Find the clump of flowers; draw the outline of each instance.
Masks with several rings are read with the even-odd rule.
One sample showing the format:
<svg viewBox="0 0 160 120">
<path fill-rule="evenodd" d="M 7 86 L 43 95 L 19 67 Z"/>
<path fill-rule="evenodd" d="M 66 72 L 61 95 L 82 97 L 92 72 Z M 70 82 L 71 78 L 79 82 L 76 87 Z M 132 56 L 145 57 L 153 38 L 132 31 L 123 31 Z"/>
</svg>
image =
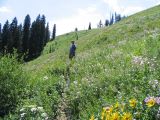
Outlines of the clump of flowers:
<svg viewBox="0 0 160 120">
<path fill-rule="evenodd" d="M 160 118 L 160 97 L 156 97 L 152 96 L 153 97 L 147 97 L 143 100 L 142 101 L 138 101 L 138 100 L 134 98 L 129 100 L 126 102 L 121 102 L 123 103 L 117 102 L 113 105 L 112 105 L 105 107 L 102 108 L 102 111 L 99 117 L 96 118 L 92 116 L 90 120 L 124 120 L 143 119 L 143 118 L 147 119 L 151 119 L 151 120 L 155 119 Z"/>
<path fill-rule="evenodd" d="M 141 56 L 133 56 L 132 61 L 132 63 L 133 65 L 138 67 L 139 65 L 139 67 L 142 66 L 147 65 L 150 71 L 155 71 L 155 68 L 157 64 L 157 60 L 156 62 L 155 58 L 151 59 Z"/>
<path fill-rule="evenodd" d="M 35 105 L 31 105 L 29 106 L 25 106 L 19 110 L 20 116 L 20 120 L 33 119 L 37 119 L 48 120 L 48 116 L 44 109 L 42 108 L 44 107 L 39 107 Z"/>
<path fill-rule="evenodd" d="M 144 65 L 145 61 L 145 59 L 141 56 L 134 56 L 132 62 L 134 63 L 132 64 L 139 65 Z"/>
</svg>

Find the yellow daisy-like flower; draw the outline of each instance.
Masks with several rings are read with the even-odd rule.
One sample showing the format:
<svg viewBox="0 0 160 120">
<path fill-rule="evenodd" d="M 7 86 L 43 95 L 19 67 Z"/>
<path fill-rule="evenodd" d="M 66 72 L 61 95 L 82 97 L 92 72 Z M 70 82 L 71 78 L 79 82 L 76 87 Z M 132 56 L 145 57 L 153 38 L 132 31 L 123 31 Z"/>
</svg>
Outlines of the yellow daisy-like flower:
<svg viewBox="0 0 160 120">
<path fill-rule="evenodd" d="M 154 106 L 156 102 L 154 98 L 150 98 L 146 103 L 147 106 L 150 107 Z"/>
<path fill-rule="evenodd" d="M 133 108 L 135 108 L 137 103 L 136 99 L 131 99 L 130 101 L 129 99 L 130 106 Z"/>
<path fill-rule="evenodd" d="M 108 113 L 112 113 L 113 109 L 113 106 L 109 106 L 111 107 L 106 107 L 105 109 L 107 114 Z"/>
<path fill-rule="evenodd" d="M 124 113 L 123 117 L 122 115 L 122 120 L 132 120 L 132 115 L 129 113 Z"/>
<path fill-rule="evenodd" d="M 94 115 L 92 115 L 90 119 L 90 120 L 94 120 Z"/>
<path fill-rule="evenodd" d="M 117 113 L 113 113 L 111 116 L 111 120 L 120 120 L 119 113 L 115 112 Z"/>
</svg>

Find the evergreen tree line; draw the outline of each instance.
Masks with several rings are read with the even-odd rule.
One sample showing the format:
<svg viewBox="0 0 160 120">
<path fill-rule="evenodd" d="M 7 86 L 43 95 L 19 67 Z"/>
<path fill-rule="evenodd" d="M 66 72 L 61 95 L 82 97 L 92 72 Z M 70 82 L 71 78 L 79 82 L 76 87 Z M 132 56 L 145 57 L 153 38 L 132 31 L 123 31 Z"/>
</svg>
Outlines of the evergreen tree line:
<svg viewBox="0 0 160 120">
<path fill-rule="evenodd" d="M 115 14 L 111 14 L 110 16 L 110 20 L 106 19 L 105 22 L 105 24 L 103 25 L 107 26 L 111 25 L 120 21 L 125 18 L 127 17 L 125 16 L 122 17 L 121 14 L 117 14 L 115 11 Z"/>
<path fill-rule="evenodd" d="M 12 20 L 11 25 L 7 19 L 2 29 L 2 27 L 0 23 L 0 52 L 2 55 L 10 53 L 12 54 L 14 51 L 14 49 L 16 49 L 19 56 L 24 56 L 24 60 L 27 61 L 35 58 L 39 56 L 41 53 L 43 49 L 46 44 L 50 39 L 49 23 L 46 24 L 46 19 L 44 15 L 38 15 L 35 21 L 32 22 L 32 25 L 31 23 L 31 19 L 29 15 L 26 15 L 25 19 L 24 20 L 23 27 L 22 24 L 18 24 L 18 21 L 16 17 Z M 55 33 L 54 34 L 54 39 L 55 37 Z M 55 32 L 55 30 L 53 31 Z"/>
<path fill-rule="evenodd" d="M 100 28 L 104 26 L 109 26 L 120 21 L 125 18 L 127 17 L 125 16 L 122 17 L 121 14 L 117 14 L 115 11 L 115 14 L 111 14 L 110 16 L 110 20 L 106 19 L 104 25 L 100 19 L 99 23 L 97 25 L 98 28 Z M 91 30 L 91 22 L 89 22 L 88 30 Z"/>
</svg>

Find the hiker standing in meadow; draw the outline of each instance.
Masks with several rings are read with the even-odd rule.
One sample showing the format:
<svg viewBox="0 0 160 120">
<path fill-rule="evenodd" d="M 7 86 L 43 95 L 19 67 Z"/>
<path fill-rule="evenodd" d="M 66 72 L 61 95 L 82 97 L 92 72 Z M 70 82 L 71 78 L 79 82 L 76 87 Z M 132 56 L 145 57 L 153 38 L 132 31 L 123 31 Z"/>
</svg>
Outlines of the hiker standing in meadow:
<svg viewBox="0 0 160 120">
<path fill-rule="evenodd" d="M 73 57 L 75 57 L 76 46 L 74 41 L 71 41 L 71 44 L 69 54 L 69 58 L 71 61 Z"/>
</svg>

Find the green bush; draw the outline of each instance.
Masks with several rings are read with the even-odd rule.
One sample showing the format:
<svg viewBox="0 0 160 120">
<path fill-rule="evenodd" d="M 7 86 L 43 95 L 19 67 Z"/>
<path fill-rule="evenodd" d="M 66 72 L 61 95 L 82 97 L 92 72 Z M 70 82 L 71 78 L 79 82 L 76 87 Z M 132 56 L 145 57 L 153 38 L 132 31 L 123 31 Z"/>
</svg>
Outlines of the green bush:
<svg viewBox="0 0 160 120">
<path fill-rule="evenodd" d="M 0 116 L 2 117 L 6 115 L 10 112 L 11 112 L 15 109 L 23 95 L 26 84 L 26 78 L 27 78 L 22 69 L 22 66 L 17 61 L 15 56 L 5 56 L 0 58 L 0 91 Z"/>
</svg>

